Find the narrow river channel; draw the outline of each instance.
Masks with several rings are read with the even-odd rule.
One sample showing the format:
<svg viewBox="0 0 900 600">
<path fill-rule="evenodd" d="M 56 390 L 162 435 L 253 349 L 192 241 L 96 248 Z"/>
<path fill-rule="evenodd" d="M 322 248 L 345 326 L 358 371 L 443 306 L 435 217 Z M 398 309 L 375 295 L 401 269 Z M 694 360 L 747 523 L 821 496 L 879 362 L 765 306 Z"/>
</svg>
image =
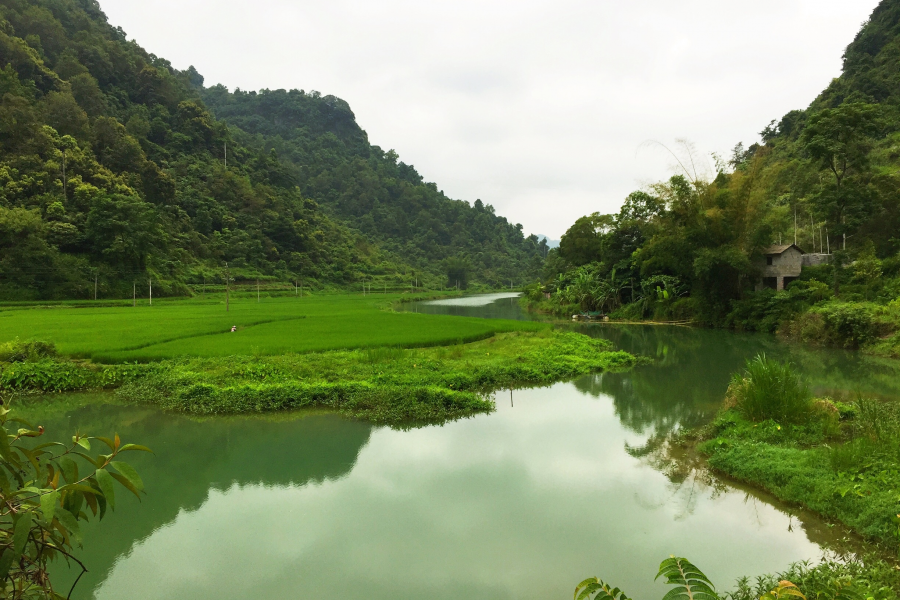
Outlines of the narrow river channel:
<svg viewBox="0 0 900 600">
<path fill-rule="evenodd" d="M 498 392 L 496 412 L 439 426 L 400 431 L 322 414 L 306 412 L 256 417 L 195 419 L 106 402 L 107 397 L 69 396 L 28 403 L 27 415 L 53 433 L 79 430 L 102 436 L 116 429 L 124 440 L 150 445 L 157 453 L 134 460 L 149 493 L 143 501 L 122 497 L 116 512 L 87 530 L 81 559 L 90 567 L 73 598 L 186 600 L 268 598 L 363 599 L 563 599 L 587 576 L 600 575 L 636 598 L 662 598 L 666 587 L 652 580 L 659 562 L 672 554 L 687 556 L 725 590 L 740 576 L 773 571 L 799 560 L 816 560 L 845 534 L 807 515 L 793 513 L 750 491 L 659 462 L 652 451 L 660 436 L 678 427 L 701 424 L 716 412 L 731 373 L 760 351 L 796 362 L 820 395 L 851 397 L 856 393 L 900 397 L 898 364 L 844 353 L 790 347 L 768 337 L 674 327 L 583 325 L 585 333 L 609 338 L 620 348 L 652 357 L 655 363 L 623 374 L 600 374 L 543 388 Z M 528 318 L 509 294 L 409 305 L 404 310 L 505 318 Z"/>
</svg>

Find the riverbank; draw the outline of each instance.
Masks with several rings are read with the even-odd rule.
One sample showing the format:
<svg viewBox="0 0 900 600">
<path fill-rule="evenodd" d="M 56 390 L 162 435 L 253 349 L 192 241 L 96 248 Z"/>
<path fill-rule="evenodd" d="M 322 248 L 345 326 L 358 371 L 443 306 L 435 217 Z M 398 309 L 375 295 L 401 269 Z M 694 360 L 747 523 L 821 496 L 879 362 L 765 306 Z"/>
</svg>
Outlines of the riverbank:
<svg viewBox="0 0 900 600">
<path fill-rule="evenodd" d="M 797 565 L 777 577 L 797 583 L 808 594 L 818 590 L 827 577 L 852 577 L 871 598 L 897 598 L 895 590 L 900 590 L 900 566 L 895 559 L 900 549 L 900 404 L 894 399 L 870 399 L 861 396 L 847 403 L 824 398 L 810 398 L 807 386 L 789 367 L 762 358 L 749 363 L 743 375 L 733 379 L 722 409 L 708 425 L 675 433 L 668 441 L 667 462 L 678 463 L 680 456 L 700 454 L 706 464 L 698 467 L 765 491 L 790 506 L 811 511 L 834 523 L 840 523 L 866 540 L 866 550 L 855 555 L 850 563 L 834 562 L 815 569 Z M 749 598 L 758 591 L 747 585 L 739 598 Z"/>
<path fill-rule="evenodd" d="M 735 303 L 730 313 L 721 322 L 703 323 L 697 316 L 697 309 L 690 297 L 663 300 L 648 308 L 648 302 L 642 301 L 623 305 L 608 314 L 611 323 L 631 323 L 701 325 L 743 332 L 773 333 L 783 339 L 818 347 L 853 349 L 872 356 L 900 359 L 900 299 L 882 303 L 844 300 L 816 294 L 822 288 L 814 286 L 811 292 L 809 282 L 799 282 L 806 285 L 792 286 L 784 291 L 763 290 Z M 580 305 L 551 300 L 527 290 L 521 301 L 526 310 L 565 319 L 583 312 Z"/>
<path fill-rule="evenodd" d="M 117 388 L 120 398 L 192 414 L 234 414 L 266 412 L 305 407 L 327 407 L 356 418 L 398 426 L 411 423 L 436 423 L 493 410 L 489 395 L 497 389 L 546 384 L 598 371 L 630 368 L 638 360 L 629 353 L 613 350 L 610 343 L 579 334 L 542 328 L 538 331 L 516 331 L 498 334 L 478 342 L 426 348 L 383 347 L 273 356 L 233 356 L 170 360 L 144 365 L 98 365 L 86 362 L 47 359 L 0 365 L 0 392 L 61 391 L 96 388 Z"/>
</svg>

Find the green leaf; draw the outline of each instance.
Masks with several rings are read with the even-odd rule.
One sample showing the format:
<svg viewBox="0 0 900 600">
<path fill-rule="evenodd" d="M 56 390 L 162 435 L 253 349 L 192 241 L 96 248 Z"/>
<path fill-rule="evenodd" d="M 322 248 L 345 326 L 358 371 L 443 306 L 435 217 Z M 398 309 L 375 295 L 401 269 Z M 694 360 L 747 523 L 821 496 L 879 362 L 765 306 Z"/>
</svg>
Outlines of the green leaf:
<svg viewBox="0 0 900 600">
<path fill-rule="evenodd" d="M 141 451 L 153 453 L 153 451 L 147 447 L 141 445 L 133 444 L 124 444 L 119 450 L 120 453 L 126 451 Z"/>
<path fill-rule="evenodd" d="M 100 489 L 104 497 L 105 497 L 111 508 L 115 509 L 115 498 L 114 481 L 110 473 L 104 469 L 100 469 L 96 472 L 95 476 Z"/>
<path fill-rule="evenodd" d="M 699 569 L 684 558 L 671 557 L 660 564 L 660 569 L 655 579 L 664 576 L 667 584 L 679 586 L 669 591 L 662 600 L 718 600 L 720 596 L 715 592 L 713 584 L 709 580 Z"/>
<path fill-rule="evenodd" d="M 144 486 L 142 480 L 136 470 L 127 463 L 120 461 L 111 461 L 110 465 L 114 467 L 122 476 L 130 482 L 137 491 L 144 491 Z"/>
<path fill-rule="evenodd" d="M 10 483 L 5 470 L 6 469 L 0 468 L 0 489 L 6 494 L 8 494 L 10 489 Z"/>
<path fill-rule="evenodd" d="M 91 450 L 91 446 L 88 438 L 77 438 L 77 436 L 73 436 L 73 440 L 75 443 L 89 451 Z"/>
<path fill-rule="evenodd" d="M 53 491 L 42 495 L 40 499 L 41 510 L 43 515 L 43 519 L 49 524 L 52 524 L 54 516 L 59 500 L 59 492 L 55 490 Z"/>
<path fill-rule="evenodd" d="M 59 459 L 59 464 L 65 479 L 68 483 L 73 483 L 78 480 L 78 467 L 74 460 L 68 457 L 63 457 Z"/>
<path fill-rule="evenodd" d="M 16 556 L 15 552 L 11 549 L 6 549 L 0 557 L 0 579 L 5 579 L 9 572 L 11 566 Z"/>
<path fill-rule="evenodd" d="M 17 520 L 14 526 L 13 546 L 15 557 L 21 556 L 27 543 L 33 520 L 33 514 L 30 510 L 21 514 Z"/>
<path fill-rule="evenodd" d="M 79 525 L 75 517 L 68 511 L 64 510 L 56 511 L 55 518 L 63 527 L 69 531 L 73 540 L 80 544 L 82 540 L 82 536 Z"/>
<path fill-rule="evenodd" d="M 618 588 L 611 587 L 610 585 L 596 577 L 584 580 L 576 588 L 574 598 L 576 600 L 587 600 L 591 598 L 594 600 L 630 600 L 627 595 Z"/>
<path fill-rule="evenodd" d="M 110 450 L 115 451 L 115 445 L 114 441 L 108 438 L 98 436 L 93 439 L 96 439 L 102 442 L 107 445 L 110 449 Z"/>
</svg>

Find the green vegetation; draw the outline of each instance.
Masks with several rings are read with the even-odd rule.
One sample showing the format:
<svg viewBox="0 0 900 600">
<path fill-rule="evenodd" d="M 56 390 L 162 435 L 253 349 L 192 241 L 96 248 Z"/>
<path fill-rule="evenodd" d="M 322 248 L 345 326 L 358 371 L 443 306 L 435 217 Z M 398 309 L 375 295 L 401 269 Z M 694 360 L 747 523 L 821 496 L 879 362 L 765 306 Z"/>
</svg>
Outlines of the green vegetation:
<svg viewBox="0 0 900 600">
<path fill-rule="evenodd" d="M 877 561 L 867 568 L 858 562 L 841 563 L 827 561 L 813 568 L 805 564 L 793 565 L 787 572 L 774 576 L 758 578 L 755 586 L 751 586 L 747 579 L 740 580 L 736 591 L 720 595 L 706 575 L 686 559 L 672 556 L 661 563 L 656 579 L 664 577 L 667 584 L 677 586 L 664 595 L 664 600 L 719 600 L 725 598 L 732 600 L 885 600 L 897 597 L 894 591 L 882 583 L 896 583 L 900 578 L 887 564 Z M 613 587 L 598 578 L 594 577 L 581 582 L 576 588 L 573 600 L 631 600 L 622 590 Z M 873 581 L 872 575 L 879 579 Z"/>
<path fill-rule="evenodd" d="M 663 561 L 660 565 L 656 580 L 663 576 L 667 584 L 677 586 L 665 595 L 665 600 L 719 600 L 713 585 L 701 571 L 686 559 L 673 556 Z M 575 589 L 574 600 L 630 600 L 626 594 L 617 588 L 613 588 L 598 578 L 594 577 L 581 582 Z"/>
<path fill-rule="evenodd" d="M 116 503 L 116 482 L 140 498 L 143 488 L 143 482 L 135 469 L 121 459 L 120 455 L 130 451 L 150 451 L 145 447 L 133 444 L 122 444 L 118 434 L 113 439 L 75 434 L 70 444 L 51 442 L 36 445 L 27 442 L 44 434 L 43 428 L 34 428 L 23 421 L 11 417 L 9 408 L 0 407 L 0 555 L 0 591 L 4 598 L 61 600 L 71 596 L 71 590 L 55 590 L 48 573 L 49 562 L 61 559 L 79 566 L 84 573 L 88 568 L 72 554 L 75 547 L 81 545 L 82 535 L 80 521 L 87 521 L 93 516 L 102 520 L 108 507 L 114 511 Z M 108 448 L 109 454 L 91 454 L 92 441 Z M 12 432 L 10 428 L 16 422 L 24 426 Z"/>
<path fill-rule="evenodd" d="M 0 312 L 0 342 L 31 338 L 52 341 L 60 353 L 68 357 L 89 358 L 97 362 L 145 361 L 190 356 L 269 355 L 348 348 L 384 346 L 428 346 L 485 339 L 496 332 L 518 330 L 537 330 L 548 326 L 533 323 L 392 312 L 389 305 L 400 297 L 395 295 L 334 296 L 266 298 L 261 302 L 247 299 L 230 303 L 230 310 L 226 312 L 223 298 L 208 297 L 207 301 L 176 301 L 131 307 L 18 309 Z M 236 333 L 229 332 L 233 324 L 238 326 Z"/>
<path fill-rule="evenodd" d="M 470 280 L 479 285 L 493 285 L 535 276 L 546 248 L 482 204 L 450 200 L 392 153 L 370 145 L 345 101 L 311 92 L 229 93 L 220 86 L 205 90 L 202 77 L 192 66 L 183 72 L 126 38 L 125 32 L 110 25 L 97 4 L 68 0 L 3 0 L 0 4 L 0 298 L 15 300 L 91 298 L 120 298 L 147 294 L 152 283 L 156 296 L 191 294 L 189 285 L 234 280 L 305 281 L 308 287 L 343 286 L 362 281 L 403 288 L 418 280 L 433 288 Z"/>
<path fill-rule="evenodd" d="M 494 409 L 486 396 L 497 389 L 533 384 L 546 384 L 594 371 L 629 368 L 636 361 L 631 354 L 610 351 L 610 343 L 579 334 L 556 332 L 546 329 L 537 333 L 521 332 L 504 333 L 477 343 L 422 349 L 379 348 L 256 358 L 199 359 L 174 362 L 122 387 L 120 396 L 195 414 L 213 414 L 259 412 L 314 406 L 337 409 L 349 415 L 381 423 L 401 424 L 412 421 L 429 424 Z"/>
<path fill-rule="evenodd" d="M 895 402 L 860 397 L 855 402 L 845 403 L 825 399 L 811 400 L 807 391 L 789 366 L 760 358 L 749 363 L 746 377 L 736 377 L 729 389 L 727 405 L 711 424 L 687 436 L 698 440 L 700 450 L 707 455 L 710 467 L 737 479 L 767 490 L 783 501 L 808 508 L 826 517 L 840 521 L 884 548 L 900 550 L 900 516 L 900 471 L 896 468 L 900 453 L 900 406 Z"/>
<path fill-rule="evenodd" d="M 0 365 L 0 391 L 68 391 L 101 387 L 118 388 L 121 398 L 194 414 L 257 413 L 308 407 L 332 408 L 351 416 L 393 425 L 440 422 L 494 409 L 487 397 L 494 390 L 532 384 L 545 384 L 596 371 L 629 368 L 636 360 L 628 353 L 611 351 L 609 343 L 579 334 L 557 332 L 544 328 L 536 332 L 520 331 L 499 334 L 476 343 L 416 349 L 389 347 L 271 356 L 237 356 L 166 361 L 149 365 L 126 364 L 109 366 L 50 360 Z"/>
<path fill-rule="evenodd" d="M 845 52 L 843 73 L 805 110 L 792 111 L 761 131 L 762 144 L 737 145 L 728 161 L 714 155 L 715 166 L 707 171 L 700 166 L 709 163 L 686 142 L 669 152 L 679 167 L 675 176 L 627 196 L 618 214 L 582 216 L 562 237 L 559 249 L 549 252 L 541 282 L 527 289 L 528 302 L 535 308 L 565 316 L 584 311 L 597 311 L 622 319 L 689 320 L 703 324 L 744 330 L 774 332 L 810 342 L 850 347 L 888 356 L 900 357 L 900 240 L 895 233 L 900 229 L 900 74 L 895 57 L 900 48 L 900 0 L 883 0 Z M 795 240 L 806 253 L 829 254 L 830 264 L 805 268 L 802 276 L 782 291 L 759 289 L 767 246 Z"/>
<path fill-rule="evenodd" d="M 747 362 L 745 373 L 733 377 L 725 404 L 735 405 L 748 419 L 757 421 L 770 419 L 783 423 L 801 423 L 808 420 L 812 411 L 812 397 L 808 387 L 794 372 L 790 365 L 780 363 L 769 359 L 764 355 L 759 355 L 756 359 Z"/>
</svg>

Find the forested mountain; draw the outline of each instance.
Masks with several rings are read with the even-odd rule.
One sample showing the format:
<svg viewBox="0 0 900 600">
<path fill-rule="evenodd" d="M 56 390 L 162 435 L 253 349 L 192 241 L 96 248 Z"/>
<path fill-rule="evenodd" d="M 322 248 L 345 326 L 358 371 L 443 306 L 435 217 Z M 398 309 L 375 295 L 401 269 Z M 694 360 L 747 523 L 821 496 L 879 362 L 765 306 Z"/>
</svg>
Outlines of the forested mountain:
<svg viewBox="0 0 900 600">
<path fill-rule="evenodd" d="M 220 281 L 226 261 L 237 278 L 267 277 L 287 281 L 299 278 L 340 285 L 371 279 L 404 285 L 413 277 L 472 279 L 489 284 L 536 270 L 541 249 L 488 207 L 449 200 L 395 156 L 370 145 L 346 103 L 333 97 L 297 92 L 229 93 L 220 86 L 204 91 L 202 78 L 192 67 L 183 72 L 145 50 L 109 22 L 93 0 L 0 0 L 0 299 L 82 298 L 93 294 L 95 276 L 102 296 L 130 295 L 134 283 L 141 294 L 152 277 L 156 293 L 187 293 L 186 282 Z M 205 100 L 235 124 L 231 128 L 208 109 Z"/>
<path fill-rule="evenodd" d="M 261 152 L 274 152 L 287 167 L 288 174 L 299 185 L 304 196 L 314 199 L 331 214 L 421 269 L 430 270 L 437 260 L 456 273 L 450 279 L 464 278 L 467 271 L 477 273 L 480 280 L 497 286 L 513 280 L 520 284 L 536 275 L 547 248 L 536 236 L 524 237 L 521 226 L 495 214 L 493 207 L 476 200 L 473 205 L 449 198 L 433 183 L 426 183 L 414 167 L 398 160 L 398 154 L 370 144 L 366 134 L 357 124 L 349 105 L 341 99 L 300 90 L 264 90 L 257 92 L 230 91 L 218 85 L 202 90 L 202 98 L 215 116 L 228 124 L 241 144 Z"/>
<path fill-rule="evenodd" d="M 717 159 L 716 172 L 708 177 L 690 166 L 704 162 L 688 144 L 673 152 L 682 167 L 672 178 L 629 195 L 618 215 L 590 215 L 578 220 L 562 238 L 559 252 L 551 252 L 546 269 L 544 291 L 551 291 L 556 306 L 618 312 L 631 318 L 652 315 L 671 318 L 694 318 L 706 323 L 772 330 L 795 314 L 837 296 L 843 300 L 875 300 L 886 303 L 900 296 L 900 97 L 900 0 L 883 0 L 845 52 L 843 71 L 806 110 L 794 110 L 761 131 L 762 142 L 746 147 L 738 143 L 729 160 Z M 804 275 L 785 292 L 755 291 L 764 249 L 772 244 L 795 241 L 807 252 L 832 253 L 832 265 L 804 270 Z"/>
</svg>

